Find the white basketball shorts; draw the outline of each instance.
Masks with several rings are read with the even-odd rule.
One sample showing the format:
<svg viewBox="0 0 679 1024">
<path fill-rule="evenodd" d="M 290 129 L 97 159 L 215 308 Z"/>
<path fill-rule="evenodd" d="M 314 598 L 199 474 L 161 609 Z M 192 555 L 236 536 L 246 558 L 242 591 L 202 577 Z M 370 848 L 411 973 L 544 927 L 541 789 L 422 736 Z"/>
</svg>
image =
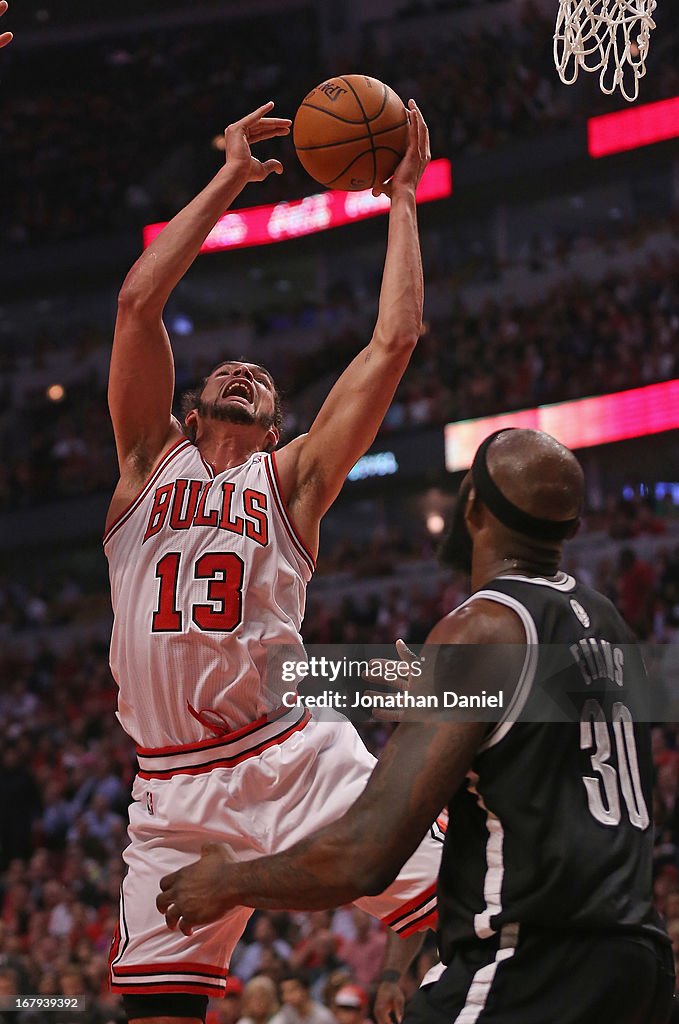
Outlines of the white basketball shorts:
<svg viewBox="0 0 679 1024">
<path fill-rule="evenodd" d="M 112 990 L 125 994 L 190 993 L 219 997 L 224 990 L 229 960 L 252 912 L 249 908 L 235 908 L 217 922 L 196 929 L 191 937 L 169 930 L 155 904 L 160 878 L 199 858 L 204 842 L 227 842 L 236 858 L 246 860 L 281 851 L 341 816 L 362 792 L 375 763 L 352 725 L 344 720 L 316 721 L 302 707 L 282 711 L 226 736 L 185 746 L 150 750 L 138 749 L 139 771 L 133 786 L 129 829 L 130 843 L 122 855 L 128 867 L 121 889 L 120 913 L 109 959 Z M 436 924 L 436 882 L 442 849 L 442 822 L 436 823 L 394 882 L 382 895 L 359 899 L 356 904 L 404 935 Z"/>
</svg>

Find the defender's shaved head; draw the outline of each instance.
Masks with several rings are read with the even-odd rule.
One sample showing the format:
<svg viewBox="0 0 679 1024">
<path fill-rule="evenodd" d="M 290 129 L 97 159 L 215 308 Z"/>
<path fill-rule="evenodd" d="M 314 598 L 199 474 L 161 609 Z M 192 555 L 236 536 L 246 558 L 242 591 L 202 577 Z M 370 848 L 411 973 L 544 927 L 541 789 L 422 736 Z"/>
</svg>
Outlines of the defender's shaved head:
<svg viewBox="0 0 679 1024">
<path fill-rule="evenodd" d="M 506 429 L 489 436 L 479 447 L 470 472 L 462 483 L 452 524 L 440 550 L 441 560 L 466 571 L 471 570 L 472 538 L 467 523 L 470 507 L 484 508 L 494 517 L 486 520 L 486 532 L 490 531 L 499 559 L 523 559 L 532 564 L 551 568 L 558 563 L 562 541 L 577 531 L 584 495 L 584 476 L 580 465 L 572 452 L 548 434 L 531 429 Z M 475 499 L 470 506 L 472 490 Z"/>
<path fill-rule="evenodd" d="M 504 496 L 521 510 L 537 518 L 560 522 L 576 518 L 581 511 L 584 495 L 584 476 L 581 466 L 572 452 L 550 435 L 540 431 L 528 429 L 512 429 L 499 433 L 487 449 L 487 466 L 492 479 Z"/>
</svg>

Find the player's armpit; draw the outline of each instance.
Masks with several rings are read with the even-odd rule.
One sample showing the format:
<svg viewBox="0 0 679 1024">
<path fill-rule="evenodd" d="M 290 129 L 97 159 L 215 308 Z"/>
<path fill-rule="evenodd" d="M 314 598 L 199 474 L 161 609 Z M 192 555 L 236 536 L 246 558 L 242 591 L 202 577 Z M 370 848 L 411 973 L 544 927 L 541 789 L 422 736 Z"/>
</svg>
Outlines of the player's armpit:
<svg viewBox="0 0 679 1024">
<path fill-rule="evenodd" d="M 410 343 L 394 342 L 393 347 L 371 345 L 361 350 L 334 385 L 308 432 L 277 452 L 277 463 L 280 468 L 282 490 L 289 510 L 306 543 L 307 531 L 317 530 L 319 521 L 338 495 L 350 470 L 373 442 L 409 361 L 416 339 Z"/>
</svg>

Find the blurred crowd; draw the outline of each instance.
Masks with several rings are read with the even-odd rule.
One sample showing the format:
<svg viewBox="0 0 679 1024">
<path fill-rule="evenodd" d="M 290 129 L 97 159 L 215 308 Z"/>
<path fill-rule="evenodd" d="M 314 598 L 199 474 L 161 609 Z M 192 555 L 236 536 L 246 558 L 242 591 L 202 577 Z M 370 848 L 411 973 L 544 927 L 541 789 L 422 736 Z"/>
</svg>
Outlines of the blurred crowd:
<svg viewBox="0 0 679 1024">
<path fill-rule="evenodd" d="M 23 573 L 0 577 L 0 992 L 89 996 L 86 1012 L 51 1014 L 52 1024 L 103 1024 L 124 1019 L 119 999 L 107 992 L 107 951 L 117 916 L 127 807 L 135 766 L 133 746 L 114 721 L 116 689 L 109 670 L 106 645 L 87 633 L 87 624 L 110 614 L 103 579 L 85 581 L 74 568 L 58 576 Z M 300 8 L 286 13 L 286 47 L 262 18 L 130 35 L 3 53 L 3 185 L 11 200 L 0 209 L 0 245 L 21 246 L 108 233 L 172 215 L 204 183 L 223 158 L 213 142 L 225 123 L 272 96 L 285 114 L 324 76 L 312 13 Z M 434 306 L 416 355 L 387 415 L 383 432 L 411 431 L 453 420 L 638 386 L 679 376 L 679 258 L 649 261 L 642 273 L 612 273 L 599 284 L 571 281 L 532 304 L 489 302 L 475 313 L 461 305 Z M 550 55 L 553 24 L 527 3 L 513 26 L 424 41 L 414 32 L 387 52 L 368 36 L 353 67 L 389 81 L 404 99 L 415 95 L 429 120 L 436 154 L 483 151 L 569 122 L 572 96 L 557 80 Z M 326 913 L 255 913 L 234 956 L 227 994 L 210 1005 L 208 1024 L 288 1024 L 311 1014 L 321 1024 L 364 1024 L 369 1020 L 386 933 L 356 909 L 343 907 Z M 55 324 L 39 337 L 24 337 L 1 353 L 2 367 L 12 373 L 27 352 L 36 367 L 63 341 L 62 352 L 88 368 L 57 402 L 30 388 L 18 403 L 5 387 L 0 404 L 0 510 L 112 489 L 117 471 L 100 360 L 88 361 L 110 343 L 93 323 L 75 335 Z M 423 586 L 432 565 L 437 538 L 411 525 L 378 530 L 360 543 L 340 538 L 323 550 L 318 575 L 342 582 L 344 598 L 311 589 L 304 629 L 307 644 L 422 642 L 436 620 L 467 597 L 466 580 L 454 574 Z M 584 547 L 569 549 L 567 570 L 611 597 L 638 636 L 658 649 L 679 641 L 679 551 L 673 502 L 624 498 L 587 517 Z M 364 297 L 348 286 L 332 295 L 327 305 L 260 317 L 253 329 L 262 337 L 300 328 L 325 339 L 315 351 L 285 352 L 273 368 L 288 403 L 287 436 L 305 430 L 333 379 L 367 338 Z M 666 920 L 679 961 L 679 725 L 654 727 L 655 902 Z M 643 101 L 679 94 L 675 36 L 669 34 L 644 84 Z M 287 174 L 263 186 L 258 202 L 273 202 L 316 189 L 298 168 L 289 141 L 282 144 Z M 211 367 L 199 354 L 178 363 L 178 383 L 188 387 Z M 367 723 L 359 728 L 369 748 L 378 754 L 391 730 L 385 723 Z M 436 956 L 429 940 L 406 982 L 412 992 Z M 456 292 L 447 271 L 430 267 L 433 290 Z M 398 576 L 403 564 L 423 567 L 417 584 Z M 11 1017 L 14 1024 L 38 1024 L 29 1010 Z M 428 12 L 432 4 L 412 4 L 409 16 Z"/>
<path fill-rule="evenodd" d="M 435 312 L 445 306 L 432 301 L 434 311 L 385 419 L 381 433 L 410 432 L 451 421 L 630 388 L 679 376 L 679 255 L 652 258 L 642 270 L 610 273 L 599 283 L 574 280 L 554 286 L 537 302 L 489 301 L 475 314 L 448 296 L 448 312 Z M 0 405 L 0 509 L 100 490 L 112 490 L 116 477 L 115 453 L 105 397 L 106 340 L 93 328 L 94 350 L 81 339 L 69 350 L 67 337 L 60 357 L 69 352 L 73 367 L 86 366 L 93 350 L 99 369 L 84 370 L 78 382 L 69 385 L 62 401 L 50 401 L 43 388 L 27 391 L 21 402 Z M 373 311 L 349 288 L 335 291 L 334 304 L 270 317 L 255 328 L 262 342 L 294 333 L 296 327 L 323 340 L 317 349 L 289 350 L 279 343 L 271 368 L 285 399 L 284 439 L 305 431 L 335 379 L 369 336 Z M 216 360 L 201 355 L 197 340 L 188 345 L 177 340 L 177 390 L 191 386 L 212 368 Z M 428 286 L 432 298 L 448 291 L 446 280 L 432 272 Z M 23 355 L 7 351 L 3 357 L 8 370 Z M 29 360 L 39 370 L 46 355 L 38 349 Z"/>
<path fill-rule="evenodd" d="M 3 56 L 3 172 L 5 192 L 13 197 L 0 211 L 0 238 L 15 246 L 107 233 L 170 217 L 207 181 L 222 159 L 212 142 L 226 124 L 273 97 L 280 113 L 292 116 L 305 94 L 323 78 L 338 73 L 363 72 L 388 81 L 404 99 L 416 97 L 430 123 L 433 153 L 458 157 L 464 152 L 485 150 L 567 123 L 576 108 L 573 93 L 559 83 L 552 61 L 553 22 L 527 1 L 512 24 L 496 23 L 490 15 L 484 29 L 464 32 L 443 21 L 441 30 L 427 35 L 411 32 L 406 43 L 394 42 L 384 53 L 368 32 L 357 54 L 341 68 L 322 66 L 320 39 L 311 9 L 285 12 L 285 46 L 267 18 L 260 15 L 241 20 L 116 34 L 28 50 L 9 48 Z M 643 101 L 679 94 L 675 35 L 668 24 L 662 46 L 652 50 Z M 293 198 L 318 189 L 299 167 L 289 140 L 279 146 L 287 170 L 283 179 L 273 175 L 258 192 L 260 203 Z"/>
</svg>

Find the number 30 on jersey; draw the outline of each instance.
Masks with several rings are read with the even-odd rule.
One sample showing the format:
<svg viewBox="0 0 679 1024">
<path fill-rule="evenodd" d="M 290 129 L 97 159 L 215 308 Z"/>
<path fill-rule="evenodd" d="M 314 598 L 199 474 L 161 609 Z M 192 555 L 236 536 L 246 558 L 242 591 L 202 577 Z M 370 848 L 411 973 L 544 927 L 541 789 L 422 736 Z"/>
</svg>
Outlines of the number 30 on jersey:
<svg viewBox="0 0 679 1024">
<path fill-rule="evenodd" d="M 610 728 L 603 709 L 597 700 L 590 699 L 584 704 L 580 724 L 580 749 L 594 751 L 590 757 L 592 768 L 598 776 L 584 776 L 583 781 L 586 789 L 589 809 L 595 819 L 605 825 L 619 825 L 622 817 L 620 792 L 623 797 L 631 825 L 643 831 L 649 826 L 650 818 L 642 790 L 632 715 L 624 704 L 617 702 L 613 705 L 612 726 L 617 754 L 618 769 L 609 763 L 611 752 Z"/>
</svg>

